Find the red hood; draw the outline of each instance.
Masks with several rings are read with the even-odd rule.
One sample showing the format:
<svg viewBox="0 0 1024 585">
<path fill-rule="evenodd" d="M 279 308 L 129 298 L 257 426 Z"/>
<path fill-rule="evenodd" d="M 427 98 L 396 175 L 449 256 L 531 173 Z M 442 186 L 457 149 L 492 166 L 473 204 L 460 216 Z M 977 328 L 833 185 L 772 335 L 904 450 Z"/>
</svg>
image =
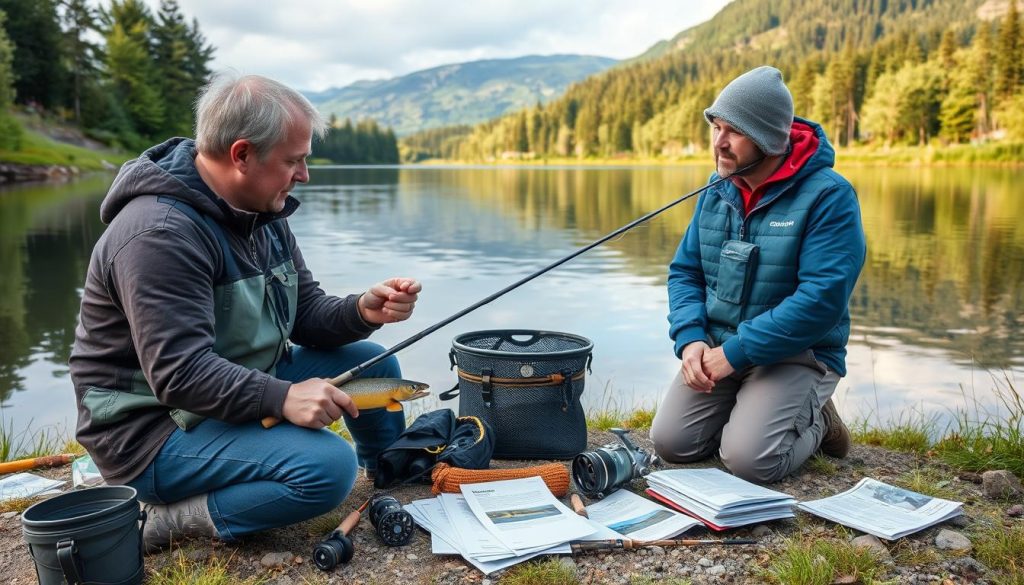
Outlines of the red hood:
<svg viewBox="0 0 1024 585">
<path fill-rule="evenodd" d="M 796 174 L 816 152 L 820 142 L 812 127 L 802 122 L 794 121 L 790 134 L 791 151 L 780 167 L 761 184 L 756 187 L 752 192 L 748 190 L 747 185 L 739 176 L 731 180 L 743 194 L 745 213 L 749 213 L 756 205 L 765 192 L 771 185 L 787 180 Z"/>
</svg>

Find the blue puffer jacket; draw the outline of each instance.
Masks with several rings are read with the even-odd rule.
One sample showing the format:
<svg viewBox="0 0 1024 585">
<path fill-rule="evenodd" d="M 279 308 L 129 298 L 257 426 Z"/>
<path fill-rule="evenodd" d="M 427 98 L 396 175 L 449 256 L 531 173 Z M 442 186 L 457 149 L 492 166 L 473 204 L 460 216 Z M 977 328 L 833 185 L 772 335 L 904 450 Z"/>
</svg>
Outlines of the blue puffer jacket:
<svg viewBox="0 0 1024 585">
<path fill-rule="evenodd" d="M 742 193 L 728 180 L 706 191 L 698 201 L 693 217 L 671 264 L 668 277 L 670 337 L 674 340 L 677 357 L 690 342 L 703 340 L 714 346 L 722 345 L 729 363 L 738 370 L 750 365 L 768 365 L 812 348 L 816 358 L 841 375 L 846 373 L 845 358 L 850 329 L 848 304 L 867 252 L 857 196 L 849 182 L 832 170 L 835 154 L 820 125 L 796 117 L 796 122 L 810 125 L 819 141 L 818 149 L 794 176 L 769 188 L 753 210 L 744 219 Z"/>
</svg>

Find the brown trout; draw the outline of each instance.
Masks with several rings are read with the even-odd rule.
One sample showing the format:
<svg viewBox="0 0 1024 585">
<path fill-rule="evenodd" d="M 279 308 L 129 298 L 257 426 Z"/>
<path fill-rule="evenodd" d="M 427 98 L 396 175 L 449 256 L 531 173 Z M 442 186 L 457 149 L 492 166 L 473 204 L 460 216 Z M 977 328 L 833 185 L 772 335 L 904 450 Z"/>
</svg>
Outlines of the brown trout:
<svg viewBox="0 0 1024 585">
<path fill-rule="evenodd" d="M 401 402 L 422 398 L 431 394 L 426 390 L 430 387 L 425 383 L 402 379 L 392 378 L 356 378 L 341 385 L 338 388 L 350 396 L 358 409 L 385 408 L 389 411 L 402 411 Z"/>
</svg>

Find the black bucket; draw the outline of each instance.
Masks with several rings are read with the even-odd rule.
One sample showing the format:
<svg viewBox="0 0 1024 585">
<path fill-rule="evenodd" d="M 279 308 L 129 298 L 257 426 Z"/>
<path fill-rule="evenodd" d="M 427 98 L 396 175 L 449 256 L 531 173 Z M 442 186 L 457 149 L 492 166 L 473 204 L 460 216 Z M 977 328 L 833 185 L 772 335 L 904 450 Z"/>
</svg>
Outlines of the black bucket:
<svg viewBox="0 0 1024 585">
<path fill-rule="evenodd" d="M 561 332 L 511 329 L 471 332 L 456 336 L 449 356 L 452 367 L 458 369 L 457 387 L 440 395 L 442 401 L 459 396 L 459 416 L 476 416 L 491 425 L 496 438 L 493 457 L 501 459 L 571 459 L 586 447 L 587 435 L 585 415 L 580 401 L 584 388 L 584 377 L 592 357 L 593 342 L 583 337 Z"/>
<path fill-rule="evenodd" d="M 141 533 L 145 518 L 137 500 L 136 489 L 126 486 L 103 486 L 63 494 L 29 507 L 22 516 L 23 535 L 34 561 L 40 585 L 121 585 L 140 584 L 144 577 Z"/>
</svg>

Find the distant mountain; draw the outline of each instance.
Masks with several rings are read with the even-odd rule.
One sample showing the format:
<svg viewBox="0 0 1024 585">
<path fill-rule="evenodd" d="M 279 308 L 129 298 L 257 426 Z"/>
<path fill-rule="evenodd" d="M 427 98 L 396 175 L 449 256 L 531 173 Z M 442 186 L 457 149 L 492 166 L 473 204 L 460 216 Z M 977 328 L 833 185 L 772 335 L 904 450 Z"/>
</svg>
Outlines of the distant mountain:
<svg viewBox="0 0 1024 585">
<path fill-rule="evenodd" d="M 477 61 L 440 66 L 381 81 L 360 81 L 344 87 L 305 94 L 322 113 L 355 120 L 373 118 L 381 125 L 390 127 L 400 136 L 428 129 L 457 124 L 473 124 L 497 117 L 503 114 L 557 98 L 573 83 L 603 71 L 615 64 L 617 60 L 596 56 L 574 55 L 553 55 Z"/>
</svg>

